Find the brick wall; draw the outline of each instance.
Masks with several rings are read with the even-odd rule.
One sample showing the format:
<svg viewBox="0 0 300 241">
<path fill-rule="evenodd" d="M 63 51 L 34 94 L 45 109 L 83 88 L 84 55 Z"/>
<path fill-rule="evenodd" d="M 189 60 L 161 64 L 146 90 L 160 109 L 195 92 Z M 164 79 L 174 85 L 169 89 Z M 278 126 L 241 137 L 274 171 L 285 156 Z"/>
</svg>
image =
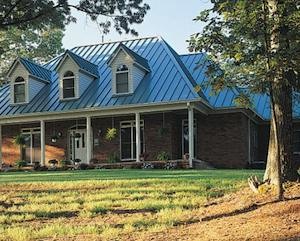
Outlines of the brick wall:
<svg viewBox="0 0 300 241">
<path fill-rule="evenodd" d="M 197 143 L 196 147 L 197 153 L 197 158 L 210 162 L 216 167 L 231 168 L 239 168 L 246 167 L 248 159 L 248 136 L 247 117 L 240 113 L 232 113 L 207 116 L 195 114 L 197 121 Z M 182 137 L 182 120 L 187 118 L 187 113 L 183 112 L 179 113 L 165 113 L 164 118 L 164 126 L 167 130 L 162 136 L 158 130 L 163 126 L 163 113 L 142 115 L 141 118 L 145 122 L 144 132 L 146 151 L 149 155 L 149 160 L 156 160 L 158 152 L 167 151 L 172 159 L 178 159 L 182 157 L 181 149 Z M 120 121 L 129 120 L 134 120 L 134 115 L 114 118 L 114 126 L 118 131 L 118 137 L 111 141 L 105 140 L 106 129 L 112 127 L 112 118 L 96 118 L 92 119 L 93 136 L 93 157 L 103 161 L 107 160 L 109 154 L 115 152 L 120 155 Z M 54 123 L 46 122 L 46 160 L 55 159 L 60 160 L 68 157 L 68 129 L 77 123 L 74 121 L 59 121 Z M 20 149 L 12 143 L 12 138 L 18 134 L 21 128 L 28 127 L 38 127 L 38 124 L 11 126 L 3 126 L 3 158 L 6 163 L 12 163 L 16 160 L 20 159 Z M 265 157 L 267 138 L 265 133 L 259 128 L 259 153 Z M 51 136 L 55 133 L 61 132 L 62 136 L 58 139 L 56 143 L 51 143 Z M 77 124 L 85 124 L 85 120 L 80 120 Z"/>
<path fill-rule="evenodd" d="M 202 160 L 212 163 L 215 167 L 224 168 L 243 168 L 247 167 L 248 157 L 248 138 L 247 117 L 240 113 L 232 113 L 228 114 L 222 114 L 198 117 L 198 157 Z"/>
</svg>

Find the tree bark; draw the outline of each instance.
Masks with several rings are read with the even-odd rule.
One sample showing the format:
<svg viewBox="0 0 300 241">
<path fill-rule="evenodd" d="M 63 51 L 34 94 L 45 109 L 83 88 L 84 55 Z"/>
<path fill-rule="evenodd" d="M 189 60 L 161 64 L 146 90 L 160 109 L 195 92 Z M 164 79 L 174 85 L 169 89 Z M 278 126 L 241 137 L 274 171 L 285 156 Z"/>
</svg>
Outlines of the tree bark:
<svg viewBox="0 0 300 241">
<path fill-rule="evenodd" d="M 283 63 L 280 63 L 280 58 L 278 58 L 278 52 L 281 48 L 285 47 L 285 43 L 282 43 L 280 32 L 280 17 L 278 11 L 278 0 L 267 0 L 269 16 L 270 21 L 272 22 L 269 45 L 269 50 L 270 52 L 269 57 L 272 63 L 277 63 L 270 66 L 270 88 L 271 108 L 270 135 L 267 165 L 264 177 L 264 181 L 267 181 L 278 186 L 278 196 L 282 195 L 282 182 L 289 181 L 293 181 L 298 179 L 299 175 L 293 162 L 292 145 L 292 136 L 293 132 L 292 123 L 292 88 L 283 69 Z"/>
</svg>

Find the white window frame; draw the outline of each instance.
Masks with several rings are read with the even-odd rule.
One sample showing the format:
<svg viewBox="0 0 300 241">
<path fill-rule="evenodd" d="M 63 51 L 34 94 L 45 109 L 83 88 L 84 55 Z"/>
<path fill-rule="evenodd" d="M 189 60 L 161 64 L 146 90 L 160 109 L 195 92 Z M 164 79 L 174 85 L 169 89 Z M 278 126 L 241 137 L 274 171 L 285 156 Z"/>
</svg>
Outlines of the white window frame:
<svg viewBox="0 0 300 241">
<path fill-rule="evenodd" d="M 61 100 L 73 100 L 78 98 L 77 81 L 76 73 L 73 72 L 75 71 L 68 70 L 66 71 L 65 71 L 61 79 L 61 84 L 60 88 L 61 96 Z M 74 91 L 74 97 L 64 97 L 64 81 L 69 79 L 74 79 L 74 87 L 73 85 Z M 73 76 L 69 76 L 65 77 L 63 76 L 68 72 L 72 72 L 73 74 Z"/>
<path fill-rule="evenodd" d="M 126 94 L 125 95 L 130 93 L 131 92 L 130 89 L 130 73 L 129 69 L 130 69 L 128 65 L 126 64 L 120 64 L 117 68 L 114 75 L 115 75 L 115 94 L 118 95 L 122 95 Z M 127 80 L 128 90 L 127 92 L 123 92 L 121 93 L 117 91 L 117 84 L 118 80 L 117 76 L 120 74 L 125 74 L 123 73 L 127 73 Z M 118 70 L 118 67 L 121 65 L 126 66 L 127 70 Z"/>
<path fill-rule="evenodd" d="M 41 128 L 39 127 L 35 127 L 37 128 L 22 128 L 21 130 L 21 134 L 29 134 L 30 136 L 30 164 L 33 164 L 33 134 L 40 134 L 41 132 Z"/>
<path fill-rule="evenodd" d="M 119 143 L 120 141 L 120 160 L 123 161 L 128 161 L 135 160 L 134 155 L 134 145 L 137 143 L 133 142 L 133 129 L 135 128 L 136 124 L 135 120 L 130 120 L 128 121 L 121 121 L 120 124 L 120 132 L 119 134 L 120 138 Z M 131 158 L 122 158 L 122 132 L 121 134 L 122 128 L 131 128 Z M 143 135 L 143 137 L 145 137 L 144 132 L 145 132 L 144 125 L 144 120 L 140 120 L 140 128 L 144 127 L 143 128 L 143 132 L 142 130 L 141 135 Z M 145 150 L 145 138 L 143 138 L 143 146 L 141 151 Z"/>
<path fill-rule="evenodd" d="M 29 103 L 28 102 L 28 85 L 26 80 L 27 79 L 22 76 L 19 76 L 15 78 L 12 84 L 12 103 L 16 105 Z M 17 86 L 18 85 L 24 85 L 24 101 L 22 102 L 15 102 L 15 86 Z M 24 80 L 21 82 L 17 82 L 15 81 L 19 78 L 21 78 Z"/>
</svg>

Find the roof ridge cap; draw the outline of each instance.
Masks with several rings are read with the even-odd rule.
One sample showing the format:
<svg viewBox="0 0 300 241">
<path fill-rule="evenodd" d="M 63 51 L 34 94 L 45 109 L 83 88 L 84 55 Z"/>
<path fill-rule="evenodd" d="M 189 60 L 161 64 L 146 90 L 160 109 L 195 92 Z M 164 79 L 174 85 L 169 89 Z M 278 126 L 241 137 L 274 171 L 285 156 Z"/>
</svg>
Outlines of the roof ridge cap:
<svg viewBox="0 0 300 241">
<path fill-rule="evenodd" d="M 90 44 L 84 45 L 80 45 L 72 47 L 71 49 L 83 47 L 94 46 L 107 44 L 116 43 L 120 43 L 130 41 L 140 40 L 147 39 L 155 38 L 160 39 L 161 36 L 155 35 L 151 36 L 143 37 L 138 37 L 129 39 L 121 40 L 116 40 L 108 41 L 100 43 Z"/>
</svg>

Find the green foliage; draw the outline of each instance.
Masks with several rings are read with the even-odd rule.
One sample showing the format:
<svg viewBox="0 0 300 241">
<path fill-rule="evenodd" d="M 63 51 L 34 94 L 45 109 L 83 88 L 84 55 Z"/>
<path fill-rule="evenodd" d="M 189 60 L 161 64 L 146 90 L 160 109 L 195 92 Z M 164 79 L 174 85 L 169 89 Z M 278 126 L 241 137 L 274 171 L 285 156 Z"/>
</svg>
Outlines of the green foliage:
<svg viewBox="0 0 300 241">
<path fill-rule="evenodd" d="M 157 159 L 159 161 L 165 161 L 169 160 L 169 154 L 167 152 L 163 151 L 159 153 L 158 152 Z"/>
<path fill-rule="evenodd" d="M 28 163 L 24 160 L 19 160 L 15 162 L 15 166 L 18 168 L 25 167 L 27 164 Z"/>
<path fill-rule="evenodd" d="M 112 153 L 111 152 L 108 156 L 108 158 L 107 162 L 110 163 L 115 163 L 120 161 L 119 155 L 115 152 Z"/>
<path fill-rule="evenodd" d="M 116 1 L 98 0 L 83 0 L 79 1 L 63 0 L 56 1 L 48 0 L 23 0 L 21 1 L 5 1 L 0 4 L 0 29 L 6 29 L 12 26 L 17 26 L 18 28 L 27 29 L 32 26 L 38 25 L 42 27 L 49 26 L 53 26 L 62 29 L 70 22 L 75 22 L 76 18 L 72 14 L 71 9 L 85 13 L 89 16 L 91 20 L 97 22 L 102 29 L 104 33 L 108 33 L 112 26 L 119 33 L 126 33 L 137 34 L 136 31 L 129 25 L 142 23 L 145 15 L 150 8 L 148 4 L 143 4 L 143 0 L 120 0 Z"/>
<path fill-rule="evenodd" d="M 108 128 L 106 133 L 105 135 L 105 139 L 109 141 L 110 141 L 116 138 L 117 136 L 117 129 L 115 128 Z"/>
<path fill-rule="evenodd" d="M 300 48 L 299 42 L 300 36 L 300 18 L 299 7 L 296 0 L 278 1 L 278 13 L 280 17 L 280 44 L 279 51 L 275 53 L 270 52 L 270 37 L 275 24 L 274 20 L 268 11 L 267 4 L 268 0 L 261 1 L 261 0 L 250 1 L 242 0 L 235 1 L 229 0 L 219 0 L 215 1 L 211 0 L 212 8 L 202 11 L 195 21 L 201 21 L 206 23 L 203 31 L 192 36 L 189 41 L 189 46 L 191 51 L 205 51 L 208 55 L 208 59 L 209 67 L 207 73 L 210 77 L 207 84 L 213 85 L 213 92 L 217 92 L 225 88 L 242 88 L 241 94 L 238 98 L 237 102 L 244 104 L 249 107 L 249 93 L 256 93 L 269 92 L 269 84 L 275 71 L 280 68 L 286 73 L 285 77 L 289 84 L 296 88 L 299 86 L 300 60 L 299 56 Z M 245 93 L 247 88 L 248 93 Z"/>
<path fill-rule="evenodd" d="M 25 145 L 25 139 L 24 135 L 20 134 L 19 134 L 15 137 L 14 138 L 13 143 L 18 146 L 22 146 Z"/>
<path fill-rule="evenodd" d="M 48 26 L 43 28 L 38 27 L 29 27 L 28 29 L 24 30 L 15 27 L 11 27 L 4 30 L 0 31 L 0 56 L 1 60 L 0 67 L 0 82 L 4 82 L 7 72 L 11 65 L 13 60 L 20 56 L 32 59 L 38 62 L 45 62 L 51 59 L 56 56 L 63 51 L 62 44 L 63 32 L 61 29 L 53 28 Z"/>
</svg>

